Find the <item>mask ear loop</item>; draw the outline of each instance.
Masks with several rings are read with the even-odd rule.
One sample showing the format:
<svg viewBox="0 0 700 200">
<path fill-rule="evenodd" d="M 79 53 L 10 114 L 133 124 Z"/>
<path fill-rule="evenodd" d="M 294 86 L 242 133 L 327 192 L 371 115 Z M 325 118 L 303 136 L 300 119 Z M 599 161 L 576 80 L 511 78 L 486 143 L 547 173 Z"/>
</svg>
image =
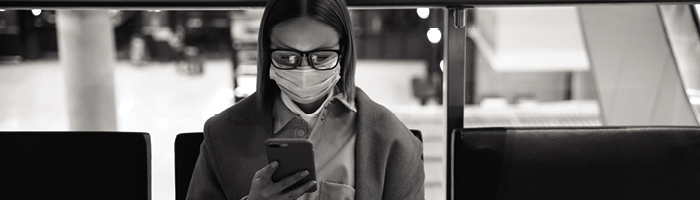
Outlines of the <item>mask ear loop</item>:
<svg viewBox="0 0 700 200">
<path fill-rule="evenodd" d="M 276 71 L 275 72 L 276 67 L 272 66 L 270 66 L 269 71 L 269 77 L 267 77 L 271 80 L 276 80 L 277 76 Z M 271 65 L 275 65 L 273 64 L 271 63 Z"/>
</svg>

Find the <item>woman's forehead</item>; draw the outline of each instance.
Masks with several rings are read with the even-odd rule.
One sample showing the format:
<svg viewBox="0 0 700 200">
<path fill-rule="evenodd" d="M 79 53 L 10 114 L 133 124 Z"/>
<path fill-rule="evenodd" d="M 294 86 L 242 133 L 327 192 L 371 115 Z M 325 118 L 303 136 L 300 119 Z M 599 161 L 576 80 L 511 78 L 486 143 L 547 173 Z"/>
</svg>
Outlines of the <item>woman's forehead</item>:
<svg viewBox="0 0 700 200">
<path fill-rule="evenodd" d="M 301 17 L 284 21 L 272 27 L 270 37 L 272 48 L 290 48 L 302 51 L 308 51 L 321 48 L 338 48 L 340 40 L 338 32 L 330 26 L 308 17 Z"/>
</svg>

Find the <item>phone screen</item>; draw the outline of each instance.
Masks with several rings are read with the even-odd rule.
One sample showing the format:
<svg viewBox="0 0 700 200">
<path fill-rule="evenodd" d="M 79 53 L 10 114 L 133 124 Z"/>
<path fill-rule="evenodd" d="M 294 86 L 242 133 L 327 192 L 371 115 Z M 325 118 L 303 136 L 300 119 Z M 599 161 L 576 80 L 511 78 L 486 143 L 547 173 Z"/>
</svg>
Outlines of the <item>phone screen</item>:
<svg viewBox="0 0 700 200">
<path fill-rule="evenodd" d="M 316 179 L 313 146 L 312 142 L 307 139 L 277 138 L 272 138 L 265 141 L 266 144 L 268 163 L 276 160 L 279 165 L 272 176 L 272 181 L 277 182 L 291 175 L 293 175 L 302 170 L 309 170 L 309 175 L 284 190 L 285 192 L 291 190 Z M 316 185 L 308 190 L 305 192 L 312 192 L 316 191 Z"/>
</svg>

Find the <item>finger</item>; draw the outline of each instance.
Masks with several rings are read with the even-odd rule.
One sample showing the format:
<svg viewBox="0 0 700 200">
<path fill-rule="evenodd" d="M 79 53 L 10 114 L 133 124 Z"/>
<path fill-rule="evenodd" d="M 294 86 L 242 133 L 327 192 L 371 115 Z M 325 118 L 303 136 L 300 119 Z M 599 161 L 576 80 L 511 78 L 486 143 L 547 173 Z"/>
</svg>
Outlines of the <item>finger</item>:
<svg viewBox="0 0 700 200">
<path fill-rule="evenodd" d="M 258 178 L 259 179 L 270 181 L 270 178 L 278 166 L 279 165 L 277 161 L 274 161 L 272 162 L 256 172 L 254 176 L 254 179 Z"/>
<path fill-rule="evenodd" d="M 287 193 L 282 194 L 282 196 L 288 197 L 291 199 L 295 199 L 301 196 L 308 190 L 316 185 L 316 181 L 314 180 L 310 180 L 312 181 L 309 181 L 305 184 L 294 189 L 286 192 Z"/>
<path fill-rule="evenodd" d="M 309 175 L 309 174 L 308 170 L 302 170 L 292 175 L 288 176 L 276 183 L 275 184 L 277 191 L 281 191 L 297 182 L 305 177 Z"/>
</svg>

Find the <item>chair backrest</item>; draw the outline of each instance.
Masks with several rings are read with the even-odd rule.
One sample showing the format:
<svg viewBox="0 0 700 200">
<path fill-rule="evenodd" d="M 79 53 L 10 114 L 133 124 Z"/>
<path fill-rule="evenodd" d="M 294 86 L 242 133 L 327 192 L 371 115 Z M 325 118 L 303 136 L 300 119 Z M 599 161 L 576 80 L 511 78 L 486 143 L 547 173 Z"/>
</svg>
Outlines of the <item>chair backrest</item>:
<svg viewBox="0 0 700 200">
<path fill-rule="evenodd" d="M 191 177 L 200 151 L 200 147 L 203 140 L 203 132 L 193 132 L 191 133 L 181 133 L 176 136 L 175 145 L 175 173 L 176 195 L 176 200 L 185 200 L 187 193 Z"/>
<path fill-rule="evenodd" d="M 700 127 L 554 127 L 550 128 L 480 128 L 456 130 L 452 133 L 453 187 L 454 199 L 700 199 Z"/>
<path fill-rule="evenodd" d="M 176 188 L 176 200 L 185 200 L 191 178 L 200 150 L 200 146 L 203 139 L 203 132 L 192 132 L 190 133 L 181 133 L 176 136 L 175 145 L 175 170 L 176 178 L 175 176 Z M 422 142 L 422 134 L 420 130 L 411 129 L 410 131 Z"/>
<path fill-rule="evenodd" d="M 422 144 L 423 141 L 422 132 L 419 130 L 414 129 L 410 129 L 410 130 L 414 135 L 415 136 L 421 141 Z"/>
<path fill-rule="evenodd" d="M 136 199 L 147 200 L 151 198 L 151 169 L 150 137 L 148 133 L 121 132 L 0 132 L 0 179 L 3 197 L 18 197 L 22 199 Z"/>
</svg>

